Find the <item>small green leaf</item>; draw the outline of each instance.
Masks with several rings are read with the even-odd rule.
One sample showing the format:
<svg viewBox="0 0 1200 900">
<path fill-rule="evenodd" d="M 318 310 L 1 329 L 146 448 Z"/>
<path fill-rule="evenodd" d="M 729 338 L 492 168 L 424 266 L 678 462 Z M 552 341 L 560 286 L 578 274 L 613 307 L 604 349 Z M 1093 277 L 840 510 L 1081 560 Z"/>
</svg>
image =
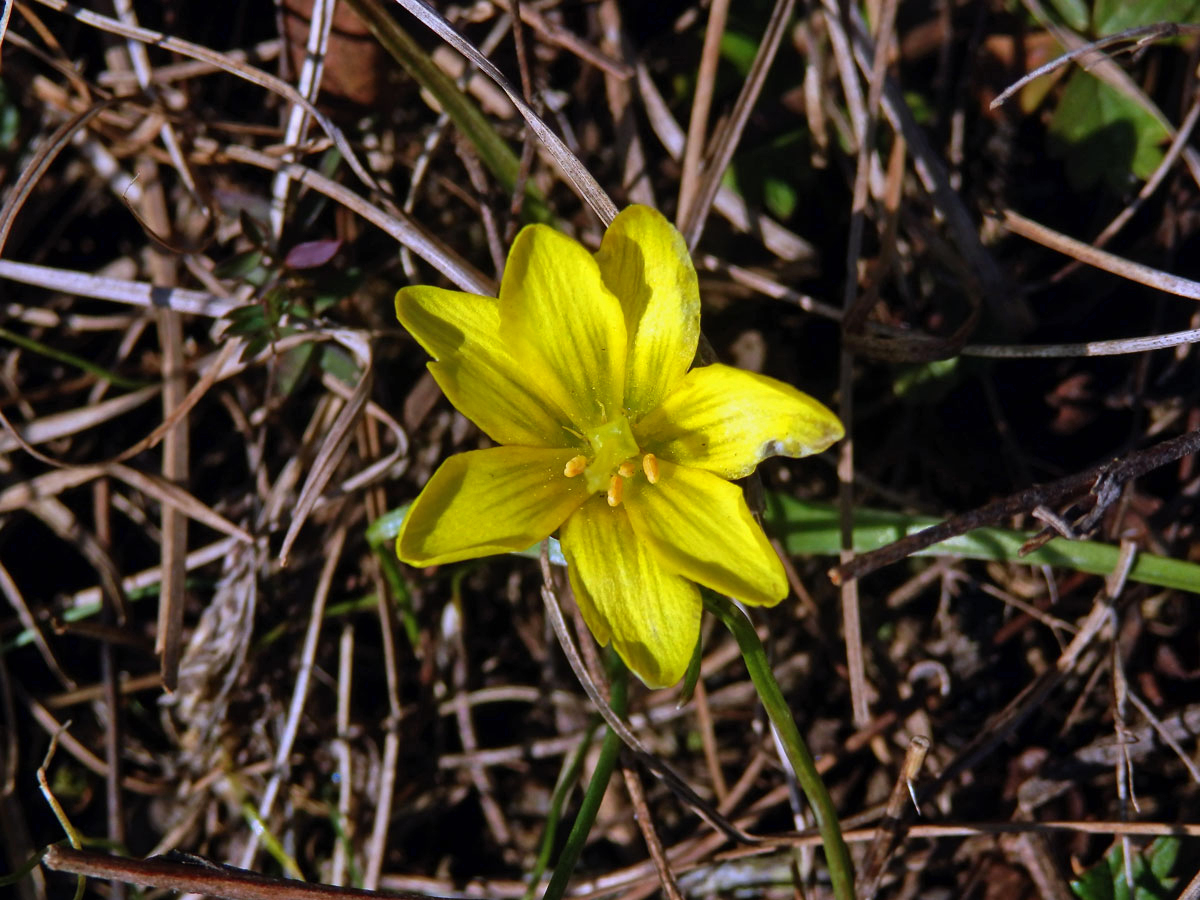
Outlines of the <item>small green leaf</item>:
<svg viewBox="0 0 1200 900">
<path fill-rule="evenodd" d="M 934 105 L 928 97 L 916 91 L 904 91 L 905 102 L 918 125 L 931 126 L 936 120 L 936 110 Z"/>
<path fill-rule="evenodd" d="M 245 210 L 241 210 L 239 214 L 239 220 L 244 235 L 254 246 L 265 250 L 270 247 L 270 241 L 268 237 L 268 232 L 262 224 Z"/>
<path fill-rule="evenodd" d="M 698 635 L 697 643 L 691 660 L 683 678 L 677 703 L 678 706 L 682 706 L 690 702 L 701 673 L 702 651 L 702 641 Z"/>
<path fill-rule="evenodd" d="M 229 323 L 228 333 L 240 336 L 251 336 L 256 335 L 265 330 L 266 324 L 262 307 L 257 304 L 249 304 L 232 310 L 225 316 Z"/>
<path fill-rule="evenodd" d="M 917 404 L 928 404 L 935 403 L 944 397 L 958 382 L 957 375 L 958 356 L 911 366 L 900 370 L 896 376 L 893 387 L 894 394 L 899 398 Z"/>
<path fill-rule="evenodd" d="M 727 61 L 744 77 L 748 74 L 758 51 L 758 41 L 743 33 L 731 31 L 727 31 L 721 36 L 720 47 L 720 55 Z"/>
<path fill-rule="evenodd" d="M 315 343 L 307 342 L 291 348 L 279 357 L 276 370 L 277 389 L 282 397 L 290 396 L 300 383 L 307 372 L 310 361 L 316 348 Z"/>
<path fill-rule="evenodd" d="M 264 256 L 263 251 L 256 249 L 252 249 L 237 254 L 218 264 L 214 269 L 214 275 L 220 279 L 228 279 L 245 280 L 254 283 L 250 276 L 261 268 Z"/>
<path fill-rule="evenodd" d="M 1071 882 L 1071 891 L 1082 900 L 1170 900 L 1176 896 L 1177 878 L 1167 877 L 1179 852 L 1179 838 L 1159 838 L 1152 847 L 1131 857 L 1129 868 L 1133 884 L 1132 892 L 1127 880 L 1121 841 L 1117 840 L 1106 856 L 1088 869 L 1081 878 Z"/>
<path fill-rule="evenodd" d="M 354 387 L 361 377 L 360 369 L 351 356 L 341 347 L 334 345 L 326 345 L 323 349 L 320 359 L 320 368 L 350 387 Z"/>
<path fill-rule="evenodd" d="M 1151 872 L 1160 881 L 1164 880 L 1170 873 L 1178 857 L 1181 846 L 1180 840 L 1176 838 L 1161 838 L 1156 840 L 1145 854 L 1150 861 Z"/>
<path fill-rule="evenodd" d="M 20 108 L 14 101 L 5 81 L 0 80 L 0 151 L 10 151 L 15 149 L 21 121 Z"/>
<path fill-rule="evenodd" d="M 1128 0 L 1096 0 L 1093 12 L 1093 31 L 1097 37 L 1106 36 L 1131 28 L 1163 22 L 1172 22 L 1182 24 L 1193 24 L 1200 21 L 1200 0 L 1139 0 L 1135 3 Z"/>
<path fill-rule="evenodd" d="M 1163 159 L 1162 144 L 1170 138 L 1164 127 L 1148 112 L 1133 100 L 1083 70 L 1076 70 L 1070 77 L 1049 127 L 1049 153 L 1065 160 L 1068 179 L 1075 190 L 1090 188 L 1101 180 L 1119 194 L 1128 190 L 1131 176 L 1146 179 Z"/>
<path fill-rule="evenodd" d="M 794 188 L 784 180 L 773 176 L 769 176 L 763 179 L 763 198 L 766 206 L 771 215 L 778 219 L 785 220 L 791 217 L 798 205 L 798 197 Z"/>
</svg>

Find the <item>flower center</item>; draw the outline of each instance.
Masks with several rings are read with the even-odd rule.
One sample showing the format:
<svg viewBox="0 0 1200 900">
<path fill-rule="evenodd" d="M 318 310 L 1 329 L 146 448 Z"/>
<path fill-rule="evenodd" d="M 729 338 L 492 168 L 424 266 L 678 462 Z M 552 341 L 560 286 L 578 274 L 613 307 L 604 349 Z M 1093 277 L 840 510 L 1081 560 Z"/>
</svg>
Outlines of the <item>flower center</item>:
<svg viewBox="0 0 1200 900">
<path fill-rule="evenodd" d="M 585 434 L 592 450 L 593 457 L 577 456 L 568 461 L 563 474 L 569 478 L 584 474 L 589 493 L 606 492 L 609 505 L 615 507 L 621 503 L 625 479 L 635 476 L 638 466 L 632 459 L 641 453 L 626 416 L 620 414 Z M 645 454 L 641 459 L 641 467 L 651 485 L 658 481 L 658 464 L 653 454 Z"/>
</svg>

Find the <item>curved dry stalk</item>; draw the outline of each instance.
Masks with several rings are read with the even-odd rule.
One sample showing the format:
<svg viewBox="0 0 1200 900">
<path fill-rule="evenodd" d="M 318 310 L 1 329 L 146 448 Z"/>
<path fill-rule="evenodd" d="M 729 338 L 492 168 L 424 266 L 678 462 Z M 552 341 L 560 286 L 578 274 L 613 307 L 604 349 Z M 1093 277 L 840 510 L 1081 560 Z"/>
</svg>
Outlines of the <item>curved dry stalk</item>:
<svg viewBox="0 0 1200 900">
<path fill-rule="evenodd" d="M 1033 16 L 1060 44 L 1091 58 L 1087 66 L 1089 73 L 1135 102 L 1154 118 L 1173 139 L 1176 132 L 1174 125 L 1126 71 L 1114 63 L 1111 58 L 1095 50 L 1087 41 L 1070 29 L 1056 22 L 1049 16 L 1039 0 L 1020 0 Z M 1184 148 L 1184 159 L 1196 183 L 1200 187 L 1200 154 L 1190 148 Z M 1200 25 L 1175 26 L 1175 29 L 1192 33 L 1200 32 Z"/>
<path fill-rule="evenodd" d="M 579 195 L 592 209 L 605 226 L 609 225 L 618 212 L 616 206 L 584 165 L 526 101 L 522 95 L 489 59 L 465 38 L 438 12 L 423 0 L 395 0 L 399 4 L 441 38 L 466 57 L 504 91 Z"/>
<path fill-rule="evenodd" d="M 548 618 L 571 667 L 593 704 L 595 711 L 639 760 L 686 802 L 709 824 L 731 840 L 741 843 L 757 843 L 763 839 L 747 833 L 731 823 L 708 803 L 698 796 L 674 770 L 647 749 L 626 723 L 613 713 L 599 688 L 592 679 L 574 642 L 562 613 L 555 589 L 549 560 L 544 545 L 540 561 L 543 578 L 542 595 Z"/>
<path fill-rule="evenodd" d="M 6 453 L 19 447 L 53 464 L 58 464 L 32 449 L 33 446 L 71 435 L 107 422 L 136 408 L 159 394 L 161 390 L 160 385 L 152 385 L 93 405 L 46 416 L 19 427 L 15 426 L 0 412 L 0 422 L 5 430 L 0 433 L 0 453 Z"/>
<path fill-rule="evenodd" d="M 1009 86 L 990 102 L 989 109 L 997 109 L 1029 83 L 1082 56 L 1130 41 L 1136 41 L 1139 48 L 1149 41 L 1173 36 L 1180 33 L 1200 33 L 1200 26 L 1180 23 L 1158 23 L 1151 25 L 1132 28 L 1115 34 L 1076 46 L 1067 52 L 1034 69 Z"/>
<path fill-rule="evenodd" d="M 250 148 L 237 145 L 226 145 L 218 153 L 219 157 L 273 171 L 288 171 L 294 180 L 321 193 L 351 210 L 381 229 L 424 259 L 461 289 L 468 292 L 495 296 L 495 285 L 448 246 L 431 234 L 421 225 L 398 210 L 389 213 L 370 203 L 344 186 L 311 169 L 296 163 L 291 163 Z"/>
<path fill-rule="evenodd" d="M 40 655 L 48 668 L 61 683 L 71 689 L 75 689 L 77 685 L 61 666 L 50 647 L 34 615 L 17 584 L 12 578 L 4 564 L 0 560 L 0 592 L 9 602 L 22 626 L 30 633 Z"/>
<path fill-rule="evenodd" d="M 32 161 L 22 170 L 0 210 L 0 254 L 2 254 L 17 214 L 37 183 L 73 136 L 93 118 L 116 103 L 111 100 L 96 103 L 85 110 L 71 117 L 57 128 L 38 149 Z"/>
</svg>

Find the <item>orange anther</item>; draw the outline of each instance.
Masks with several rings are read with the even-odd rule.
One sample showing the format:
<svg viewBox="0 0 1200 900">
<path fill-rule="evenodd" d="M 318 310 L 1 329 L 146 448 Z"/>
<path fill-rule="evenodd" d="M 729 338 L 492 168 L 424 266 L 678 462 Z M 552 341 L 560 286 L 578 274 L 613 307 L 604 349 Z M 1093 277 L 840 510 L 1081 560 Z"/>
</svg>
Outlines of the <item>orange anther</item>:
<svg viewBox="0 0 1200 900">
<path fill-rule="evenodd" d="M 572 458 L 566 463 L 564 470 L 564 475 L 569 478 L 575 477 L 584 472 L 587 467 L 589 460 L 584 456 L 580 455 Z"/>
<path fill-rule="evenodd" d="M 618 474 L 623 478 L 628 478 L 633 476 L 636 470 L 635 464 L 631 461 L 627 460 L 618 466 Z"/>
<path fill-rule="evenodd" d="M 659 468 L 657 459 L 652 453 L 646 453 L 642 459 L 642 464 L 644 473 L 647 479 L 650 484 L 656 484 L 659 478 Z"/>
<path fill-rule="evenodd" d="M 611 478 L 607 494 L 607 501 L 609 506 L 614 508 L 620 504 L 623 496 L 623 486 L 624 482 L 620 476 L 615 475 Z"/>
</svg>

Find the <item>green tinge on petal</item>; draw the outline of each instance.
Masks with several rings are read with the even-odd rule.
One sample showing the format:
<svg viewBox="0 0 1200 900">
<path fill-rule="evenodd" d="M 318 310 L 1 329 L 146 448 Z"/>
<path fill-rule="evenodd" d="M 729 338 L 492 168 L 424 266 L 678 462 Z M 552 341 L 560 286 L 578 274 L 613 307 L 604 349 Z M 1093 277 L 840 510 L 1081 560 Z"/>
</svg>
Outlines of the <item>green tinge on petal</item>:
<svg viewBox="0 0 1200 900">
<path fill-rule="evenodd" d="M 623 308 L 629 339 L 629 355 L 626 367 L 625 404 L 634 421 L 656 407 L 682 379 L 694 357 L 699 333 L 700 303 L 697 276 L 683 237 L 663 215 L 650 207 L 635 205 L 620 212 L 606 231 L 596 258 L 607 289 L 617 297 Z"/>
<path fill-rule="evenodd" d="M 799 457 L 821 452 L 843 436 L 844 430 L 836 416 L 820 402 L 781 381 L 720 364 L 693 369 L 657 409 L 640 422 L 634 430 L 643 450 L 687 466 L 704 469 L 728 479 L 746 477 L 763 459 L 775 455 Z"/>
<path fill-rule="evenodd" d="M 575 451 L 571 450 L 500 447 L 453 455 L 440 466 L 409 510 L 397 538 L 397 556 L 409 565 L 427 566 L 523 550 L 550 535 L 589 496 L 581 478 L 567 479 L 562 470 Z"/>
<path fill-rule="evenodd" d="M 630 479 L 625 487 L 624 504 L 635 533 L 668 569 L 719 592 L 751 604 L 773 605 L 786 596 L 788 587 L 783 567 L 758 523 L 754 520 L 738 487 L 713 474 L 660 460 L 658 482 L 652 485 L 643 479 Z"/>
<path fill-rule="evenodd" d="M 595 259 L 578 242 L 544 225 L 531 225 L 521 230 L 510 250 L 500 290 L 500 328 L 513 358 L 521 364 L 539 364 L 546 376 L 537 387 L 566 412 L 580 431 L 593 428 L 621 410 L 624 394 L 626 334 L 620 303 L 604 286 Z"/>
<path fill-rule="evenodd" d="M 640 543 L 623 508 L 610 508 L 602 497 L 593 497 L 565 522 L 560 533 L 563 551 L 568 563 L 568 572 L 579 608 L 590 630 L 601 645 L 611 643 L 622 660 L 650 688 L 674 685 L 685 673 L 698 640 L 702 605 L 697 586 L 664 568 L 644 544 Z"/>
<path fill-rule="evenodd" d="M 451 403 L 497 443 L 539 447 L 575 446 L 579 441 L 563 427 L 571 422 L 566 413 L 549 399 L 541 386 L 550 378 L 536 360 L 514 361 L 500 335 L 499 301 L 493 298 L 427 286 L 413 286 L 400 289 L 395 300 L 397 319 L 435 360 L 428 368 Z"/>
</svg>

